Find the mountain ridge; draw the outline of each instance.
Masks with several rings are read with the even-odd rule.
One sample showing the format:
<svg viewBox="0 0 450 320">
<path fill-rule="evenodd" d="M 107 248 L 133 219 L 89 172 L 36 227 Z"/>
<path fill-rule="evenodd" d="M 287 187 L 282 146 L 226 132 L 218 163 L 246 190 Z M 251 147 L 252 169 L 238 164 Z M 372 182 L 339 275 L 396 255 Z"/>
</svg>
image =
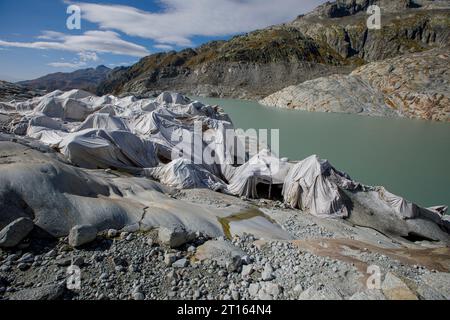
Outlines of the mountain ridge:
<svg viewBox="0 0 450 320">
<path fill-rule="evenodd" d="M 133 66 L 112 71 L 96 90 L 98 94 L 119 94 L 153 95 L 165 90 L 177 91 L 181 93 L 205 96 L 228 97 L 259 100 L 290 85 L 294 85 L 313 79 L 334 74 L 348 74 L 359 66 L 372 62 L 391 58 L 404 54 L 424 51 L 450 43 L 450 10 L 449 1 L 420 1 L 398 0 L 394 1 L 378 0 L 341 0 L 330 3 L 326 3 L 310 13 L 299 17 L 291 22 L 270 27 L 234 37 L 227 41 L 214 41 L 195 48 L 156 54 L 145 57 Z M 366 23 L 368 16 L 364 10 L 371 4 L 378 4 L 382 7 L 384 25 L 382 30 L 368 30 Z"/>
<path fill-rule="evenodd" d="M 59 72 L 46 75 L 36 79 L 18 82 L 17 84 L 30 89 L 35 89 L 48 91 L 61 90 L 66 90 L 79 89 L 95 93 L 98 83 L 104 81 L 108 74 L 113 70 L 103 65 L 100 65 L 95 68 L 80 69 L 73 72 Z"/>
</svg>

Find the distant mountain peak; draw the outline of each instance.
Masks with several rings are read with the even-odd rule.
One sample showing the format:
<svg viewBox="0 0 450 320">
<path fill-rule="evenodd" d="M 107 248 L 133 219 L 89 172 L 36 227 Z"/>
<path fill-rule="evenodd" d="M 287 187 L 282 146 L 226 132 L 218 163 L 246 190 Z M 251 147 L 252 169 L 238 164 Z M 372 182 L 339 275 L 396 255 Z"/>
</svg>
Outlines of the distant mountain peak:
<svg viewBox="0 0 450 320">
<path fill-rule="evenodd" d="M 104 65 L 100 65 L 96 67 L 96 70 L 112 70 Z"/>
<path fill-rule="evenodd" d="M 108 74 L 113 70 L 103 65 L 100 65 L 95 68 L 82 69 L 67 73 L 60 72 L 51 74 L 32 80 L 19 82 L 20 85 L 30 89 L 36 89 L 49 91 L 60 90 L 64 90 L 81 89 L 95 93 L 98 84 L 107 79 Z"/>
</svg>

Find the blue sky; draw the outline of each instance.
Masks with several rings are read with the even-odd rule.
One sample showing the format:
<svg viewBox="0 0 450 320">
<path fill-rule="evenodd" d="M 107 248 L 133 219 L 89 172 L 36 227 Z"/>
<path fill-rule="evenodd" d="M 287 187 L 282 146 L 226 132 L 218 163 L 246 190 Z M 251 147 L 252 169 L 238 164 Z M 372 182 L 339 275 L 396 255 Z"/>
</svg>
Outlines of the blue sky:
<svg viewBox="0 0 450 320">
<path fill-rule="evenodd" d="M 138 0 L 79 1 L 58 0 L 0 0 L 0 80 L 15 81 L 35 78 L 52 72 L 68 72 L 78 69 L 92 67 L 102 64 L 112 68 L 121 65 L 130 65 L 144 56 L 155 52 L 193 47 L 208 41 L 218 39 L 227 39 L 231 36 L 275 24 L 290 21 L 298 15 L 309 11 L 324 1 L 320 0 Z M 70 30 L 65 26 L 69 15 L 66 11 L 69 5 L 77 5 L 81 10 L 81 30 Z"/>
</svg>

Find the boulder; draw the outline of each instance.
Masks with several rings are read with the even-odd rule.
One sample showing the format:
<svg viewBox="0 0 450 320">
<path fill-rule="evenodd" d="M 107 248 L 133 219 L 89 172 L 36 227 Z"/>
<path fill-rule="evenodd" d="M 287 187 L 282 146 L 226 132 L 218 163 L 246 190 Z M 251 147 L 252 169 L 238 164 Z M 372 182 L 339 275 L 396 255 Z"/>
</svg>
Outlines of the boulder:
<svg viewBox="0 0 450 320">
<path fill-rule="evenodd" d="M 237 271 L 242 264 L 242 257 L 246 256 L 246 253 L 239 248 L 235 246 L 229 242 L 221 240 L 211 240 L 198 247 L 195 257 L 200 261 L 207 260 L 211 260 L 216 261 L 219 266 L 227 268 L 231 272 Z"/>
<path fill-rule="evenodd" d="M 26 289 L 19 291 L 15 292 L 10 298 L 12 300 L 31 300 L 35 301 L 40 300 L 56 300 L 62 297 L 65 291 L 65 284 L 52 284 L 50 285 L 45 285 L 41 287 L 35 288 Z"/>
<path fill-rule="evenodd" d="M 258 283 L 254 283 L 250 284 L 248 291 L 251 297 L 255 299 L 264 300 L 273 300 L 279 298 L 280 294 L 282 293 L 283 289 L 280 285 L 272 282 L 262 282 Z"/>
<path fill-rule="evenodd" d="M 15 220 L 5 227 L 0 231 L 0 247 L 7 248 L 15 247 L 17 245 L 31 232 L 34 226 L 34 222 L 28 218 L 20 218 Z"/>
<path fill-rule="evenodd" d="M 253 273 L 254 269 L 253 265 L 251 264 L 249 265 L 245 265 L 242 267 L 241 276 L 245 278 L 246 277 L 250 276 Z"/>
<path fill-rule="evenodd" d="M 299 300 L 343 300 L 343 299 L 342 295 L 338 292 L 338 290 L 330 286 L 326 285 L 323 286 L 313 285 L 299 295 Z"/>
<path fill-rule="evenodd" d="M 388 272 L 382 284 L 382 290 L 385 296 L 390 300 L 418 300 L 417 296 L 413 293 L 409 287 L 399 278 L 392 273 Z"/>
<path fill-rule="evenodd" d="M 273 271 L 274 271 L 272 267 L 268 262 L 264 267 L 263 271 L 261 275 L 261 279 L 264 281 L 270 281 L 274 279 Z"/>
<path fill-rule="evenodd" d="M 185 258 L 178 260 L 171 265 L 175 268 L 184 268 L 188 266 L 189 265 L 189 261 Z"/>
<path fill-rule="evenodd" d="M 281 286 L 275 283 L 269 282 L 264 282 L 266 283 L 261 283 L 261 288 L 259 292 L 259 296 L 261 300 L 268 300 L 277 299 L 282 292 L 283 290 Z"/>
<path fill-rule="evenodd" d="M 97 236 L 97 229 L 91 226 L 87 225 L 77 225 L 70 230 L 69 237 L 69 244 L 73 247 L 79 247 L 95 240 Z"/>
<path fill-rule="evenodd" d="M 160 227 L 158 233 L 158 239 L 160 244 L 168 246 L 171 248 L 177 248 L 195 239 L 195 234 L 191 233 L 187 231 L 183 228 L 179 226 L 174 227 Z"/>
<path fill-rule="evenodd" d="M 164 257 L 164 263 L 168 266 L 172 266 L 172 265 L 177 259 L 176 255 L 174 254 L 172 254 L 168 253 L 170 254 L 165 254 Z"/>
</svg>

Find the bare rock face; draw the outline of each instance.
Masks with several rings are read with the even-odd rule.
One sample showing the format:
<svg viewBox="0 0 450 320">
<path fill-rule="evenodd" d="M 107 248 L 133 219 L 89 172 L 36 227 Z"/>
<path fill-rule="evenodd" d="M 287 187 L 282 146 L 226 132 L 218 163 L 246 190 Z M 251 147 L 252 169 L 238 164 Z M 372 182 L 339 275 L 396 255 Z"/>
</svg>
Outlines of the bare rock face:
<svg viewBox="0 0 450 320">
<path fill-rule="evenodd" d="M 12 100 L 20 101 L 30 99 L 36 96 L 42 95 L 44 91 L 34 90 L 30 90 L 20 85 L 0 80 L 0 101 L 5 102 Z"/>
<path fill-rule="evenodd" d="M 294 86 L 289 87 L 262 100 L 261 103 L 272 106 L 310 111 L 352 113 L 367 115 L 394 117 L 404 117 L 440 121 L 450 121 L 450 73 L 448 66 L 450 59 L 450 55 L 444 50 L 435 49 L 421 53 L 410 54 L 379 62 L 372 63 L 357 69 L 348 76 L 336 75 L 317 79 Z"/>
<path fill-rule="evenodd" d="M 334 2 L 328 2 L 320 6 L 308 15 L 310 17 L 335 18 L 352 15 L 359 13 L 366 10 L 371 5 L 378 5 L 382 7 L 386 10 L 398 10 L 405 9 L 413 7 L 418 6 L 413 0 L 338 0 Z"/>
<path fill-rule="evenodd" d="M 311 13 L 298 18 L 289 25 L 295 27 L 303 33 L 318 42 L 325 42 L 330 48 L 346 59 L 363 63 L 383 60 L 403 54 L 422 51 L 438 46 L 444 46 L 450 41 L 449 18 L 450 1 L 420 1 L 399 0 L 395 1 L 389 0 L 367 0 L 327 2 Z M 368 15 L 366 11 L 372 4 L 380 7 L 382 16 L 381 23 L 381 30 L 368 29 L 367 24 Z"/>
<path fill-rule="evenodd" d="M 0 231 L 0 247 L 7 248 L 15 247 L 31 232 L 34 227 L 34 224 L 32 220 L 28 218 L 20 218 L 15 220 L 5 227 Z"/>
<path fill-rule="evenodd" d="M 427 292 L 433 294 L 432 298 L 436 299 L 437 298 L 448 300 L 450 299 L 450 273 L 445 273 L 441 272 L 439 273 L 431 273 L 426 275 L 422 277 L 423 285 L 418 289 L 422 289 L 418 292 Z"/>
</svg>

